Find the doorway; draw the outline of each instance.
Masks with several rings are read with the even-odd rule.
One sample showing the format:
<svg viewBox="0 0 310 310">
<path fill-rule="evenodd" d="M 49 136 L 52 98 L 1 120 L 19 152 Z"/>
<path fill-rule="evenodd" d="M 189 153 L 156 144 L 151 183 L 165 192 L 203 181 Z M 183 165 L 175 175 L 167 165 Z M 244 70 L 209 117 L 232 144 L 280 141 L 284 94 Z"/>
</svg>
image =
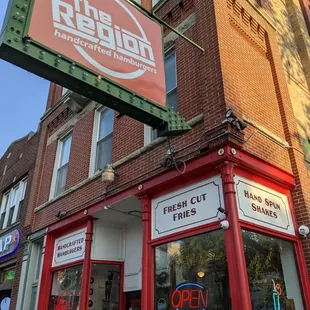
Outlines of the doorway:
<svg viewBox="0 0 310 310">
<path fill-rule="evenodd" d="M 104 263 L 100 262 L 92 262 L 91 275 L 90 286 L 88 310 L 122 310 L 122 264 L 118 263 Z"/>
</svg>

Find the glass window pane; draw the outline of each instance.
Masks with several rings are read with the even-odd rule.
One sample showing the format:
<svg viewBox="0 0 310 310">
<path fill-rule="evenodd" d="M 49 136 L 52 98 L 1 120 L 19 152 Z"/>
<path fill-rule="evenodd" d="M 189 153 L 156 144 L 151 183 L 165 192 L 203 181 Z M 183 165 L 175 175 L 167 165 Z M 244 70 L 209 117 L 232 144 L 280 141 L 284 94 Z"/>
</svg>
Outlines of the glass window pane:
<svg viewBox="0 0 310 310">
<path fill-rule="evenodd" d="M 62 154 L 61 154 L 59 167 L 63 166 L 64 165 L 69 162 L 70 149 L 71 145 L 72 136 L 70 136 L 66 138 L 66 139 L 62 141 Z"/>
<path fill-rule="evenodd" d="M 24 181 L 23 184 L 23 190 L 21 199 L 22 201 L 25 197 L 26 190 L 27 186 L 27 181 Z"/>
<path fill-rule="evenodd" d="M 231 306 L 227 265 L 225 248 L 224 235 L 224 231 L 214 231 L 208 233 L 195 236 L 172 242 L 159 246 L 155 248 L 155 289 L 155 301 L 158 309 L 215 309 L 229 310 Z M 182 298 L 182 296 L 192 296 L 192 298 Z"/>
<path fill-rule="evenodd" d="M 35 281 L 38 281 L 39 279 L 40 274 L 41 270 L 42 258 L 43 245 L 43 241 L 40 243 L 36 244 L 37 249 L 38 253 L 37 263 L 36 266 Z"/>
<path fill-rule="evenodd" d="M 3 200 L 4 198 L 4 203 L 2 212 L 5 212 L 7 209 L 8 204 L 9 200 L 9 194 L 11 193 L 8 193 L 4 195 Z"/>
<path fill-rule="evenodd" d="M 178 106 L 177 95 L 177 89 L 174 89 L 174 90 L 170 92 L 167 96 L 167 102 L 168 106 L 174 110 L 176 113 L 177 111 Z"/>
<path fill-rule="evenodd" d="M 112 161 L 112 136 L 111 136 L 97 143 L 97 150 L 96 171 L 97 171 L 101 169 L 102 170 L 104 166 Z"/>
<path fill-rule="evenodd" d="M 126 310 L 141 310 L 141 291 L 132 291 L 126 293 Z"/>
<path fill-rule="evenodd" d="M 244 248 L 252 303 L 252 308 L 264 310 L 277 309 L 304 310 L 299 283 L 296 267 L 293 247 L 292 243 L 253 232 L 243 231 Z"/>
<path fill-rule="evenodd" d="M 100 140 L 108 135 L 113 132 L 114 115 L 114 111 L 110 109 L 106 109 L 102 111 L 100 117 L 100 121 L 99 136 L 98 140 Z"/>
<path fill-rule="evenodd" d="M 0 229 L 2 230 L 4 227 L 4 223 L 6 212 L 5 212 L 1 214 L 0 223 Z"/>
<path fill-rule="evenodd" d="M 15 206 L 17 203 L 19 188 L 20 187 L 16 187 L 15 189 L 14 187 L 13 200 L 12 206 Z"/>
<path fill-rule="evenodd" d="M 15 208 L 15 204 L 14 206 L 10 208 L 8 220 L 7 225 L 8 226 L 12 225 L 13 216 Z"/>
<path fill-rule="evenodd" d="M 98 264 L 93 264 L 92 269 L 90 289 L 89 302 L 89 309 L 112 310 L 120 310 L 119 304 L 120 302 L 120 280 L 121 276 L 120 271 L 120 265 Z"/>
<path fill-rule="evenodd" d="M 48 310 L 68 309 L 73 310 L 79 310 L 79 303 L 81 286 L 82 274 L 82 265 L 72 267 L 60 270 L 53 273 L 53 279 L 51 295 L 50 294 Z"/>
<path fill-rule="evenodd" d="M 55 194 L 56 196 L 65 190 L 66 186 L 67 171 L 68 165 L 68 164 L 65 165 L 58 169 L 57 174 L 56 185 Z"/>
<path fill-rule="evenodd" d="M 166 58 L 165 63 L 165 67 L 166 85 L 166 90 L 167 94 L 169 92 L 177 86 L 176 71 L 176 55 L 174 51 L 173 53 Z"/>
</svg>

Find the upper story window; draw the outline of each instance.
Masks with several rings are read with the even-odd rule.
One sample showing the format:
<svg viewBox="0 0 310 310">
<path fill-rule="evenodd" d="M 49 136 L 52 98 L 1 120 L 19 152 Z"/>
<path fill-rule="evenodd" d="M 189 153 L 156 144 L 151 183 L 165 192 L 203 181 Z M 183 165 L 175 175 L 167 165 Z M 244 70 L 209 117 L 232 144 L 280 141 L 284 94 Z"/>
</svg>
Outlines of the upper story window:
<svg viewBox="0 0 310 310">
<path fill-rule="evenodd" d="M 310 33 L 310 0 L 301 0 L 300 3 L 302 11 L 307 28 L 309 35 Z"/>
<path fill-rule="evenodd" d="M 94 139 L 92 160 L 91 167 L 92 173 L 99 171 L 97 170 L 102 170 L 104 166 L 112 161 L 112 142 L 114 122 L 114 111 L 105 107 L 104 109 L 96 112 L 94 128 Z"/>
<path fill-rule="evenodd" d="M 19 221 L 23 202 L 24 201 L 27 184 L 27 179 L 24 179 L 4 194 L 2 200 L 1 205 L 0 228 L 1 230 L 6 228 Z"/>
<path fill-rule="evenodd" d="M 160 0 L 152 0 L 152 7 L 156 5 Z"/>
<path fill-rule="evenodd" d="M 171 108 L 172 108 L 176 113 L 178 109 L 177 88 L 177 79 L 176 58 L 176 54 L 174 50 L 172 53 L 168 54 L 168 55 L 165 60 L 165 73 L 166 85 L 167 101 L 167 105 Z M 145 127 L 144 134 L 145 132 L 144 139 L 144 144 L 146 145 L 148 144 L 157 138 L 157 130 L 152 128 L 151 127 L 146 125 Z"/>
<path fill-rule="evenodd" d="M 50 196 L 51 198 L 56 196 L 63 192 L 66 188 L 67 174 L 71 145 L 72 137 L 71 135 L 67 135 L 67 136 L 59 141 L 58 146 L 55 163 Z"/>
<path fill-rule="evenodd" d="M 62 97 L 68 90 L 68 89 L 64 87 L 62 89 Z"/>
<path fill-rule="evenodd" d="M 168 106 L 174 110 L 176 113 L 178 108 L 177 93 L 177 81 L 176 60 L 176 55 L 175 51 L 174 51 L 166 57 L 165 62 L 165 74 L 166 82 L 167 102 Z"/>
</svg>

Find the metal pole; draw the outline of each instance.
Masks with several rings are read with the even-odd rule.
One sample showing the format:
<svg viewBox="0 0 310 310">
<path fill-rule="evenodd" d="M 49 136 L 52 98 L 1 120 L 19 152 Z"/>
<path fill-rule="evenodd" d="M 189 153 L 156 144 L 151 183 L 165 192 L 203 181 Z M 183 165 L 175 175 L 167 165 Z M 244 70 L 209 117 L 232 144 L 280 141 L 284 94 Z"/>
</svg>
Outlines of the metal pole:
<svg viewBox="0 0 310 310">
<path fill-rule="evenodd" d="M 155 13 L 146 9 L 141 5 L 131 0 L 125 0 L 129 3 L 138 9 L 142 11 L 154 19 L 158 22 L 166 27 L 191 44 L 197 48 L 203 53 L 205 52 L 204 48 L 197 44 L 187 37 L 171 26 L 164 21 L 156 15 L 155 14 Z"/>
</svg>

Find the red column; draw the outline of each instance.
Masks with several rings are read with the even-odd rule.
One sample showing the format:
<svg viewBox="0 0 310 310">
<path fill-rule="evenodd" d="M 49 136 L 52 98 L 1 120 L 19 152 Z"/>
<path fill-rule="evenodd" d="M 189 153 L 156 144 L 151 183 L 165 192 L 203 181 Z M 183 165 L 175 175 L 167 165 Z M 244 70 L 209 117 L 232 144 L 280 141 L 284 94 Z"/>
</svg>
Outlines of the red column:
<svg viewBox="0 0 310 310">
<path fill-rule="evenodd" d="M 49 234 L 46 234 L 46 239 L 44 251 L 44 255 L 41 278 L 39 295 L 38 302 L 38 309 L 47 309 L 49 300 L 51 287 L 52 275 L 50 271 L 50 268 L 53 257 L 54 242 L 54 238 Z"/>
<path fill-rule="evenodd" d="M 141 200 L 141 204 L 143 215 L 142 221 L 143 229 L 142 259 L 142 277 L 141 308 L 143 310 L 154 310 L 154 259 L 152 246 L 149 245 L 149 241 L 151 240 L 151 201 L 148 196 L 142 196 L 138 198 Z"/>
<path fill-rule="evenodd" d="M 235 164 L 226 160 L 224 163 L 220 165 L 221 175 L 222 180 L 225 209 L 228 213 L 227 216 L 230 226 L 225 232 L 225 238 L 227 253 L 230 289 L 232 301 L 232 310 L 252 310 L 249 289 L 248 279 L 244 254 L 244 249 L 240 224 L 239 223 L 237 204 L 233 171 Z"/>
<path fill-rule="evenodd" d="M 80 305 L 79 309 L 84 310 L 88 309 L 88 305 L 90 286 L 91 261 L 91 247 L 92 241 L 93 225 L 93 221 L 94 220 L 90 219 L 87 222 L 87 227 L 85 241 L 85 257 L 83 265 L 82 281 L 81 290 L 80 301 Z"/>
</svg>

